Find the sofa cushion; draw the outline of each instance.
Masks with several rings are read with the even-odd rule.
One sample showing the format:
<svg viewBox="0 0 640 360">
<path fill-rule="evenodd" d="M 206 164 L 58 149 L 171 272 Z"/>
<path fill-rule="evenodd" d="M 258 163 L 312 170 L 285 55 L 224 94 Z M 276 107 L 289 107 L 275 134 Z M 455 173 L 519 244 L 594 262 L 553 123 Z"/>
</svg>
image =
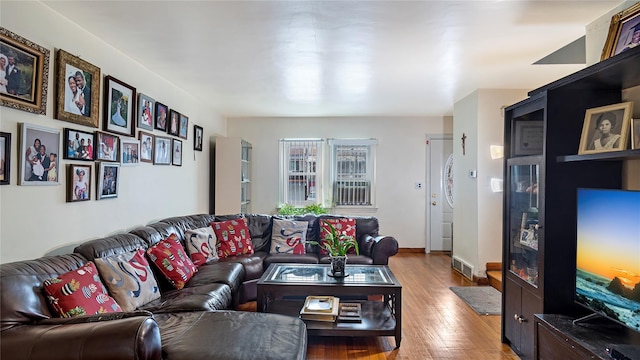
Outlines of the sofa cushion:
<svg viewBox="0 0 640 360">
<path fill-rule="evenodd" d="M 228 284 L 234 294 L 240 289 L 245 276 L 244 268 L 240 263 L 226 262 L 211 262 L 198 267 L 198 271 L 189 281 L 185 286 L 185 288 L 216 283 Z"/>
<path fill-rule="evenodd" d="M 132 311 L 145 304 L 160 297 L 158 285 L 146 258 L 144 249 L 138 249 L 137 251 L 104 258 L 97 258 L 94 260 L 100 274 L 104 280 L 109 292 L 116 300 L 123 310 L 128 312 Z"/>
<path fill-rule="evenodd" d="M 337 233 L 352 237 L 356 240 L 356 224 L 355 219 L 351 218 L 325 218 L 320 220 L 320 243 L 323 243 L 331 232 L 330 225 L 334 227 Z M 320 254 L 323 255 L 327 254 L 326 250 L 320 248 Z M 355 248 L 350 248 L 347 253 L 351 253 L 355 254 Z"/>
<path fill-rule="evenodd" d="M 291 254 L 269 254 L 264 260 L 264 268 L 267 269 L 271 264 L 276 263 L 286 263 L 309 264 L 317 264 L 319 261 L 317 253 L 307 253 L 299 255 Z"/>
<path fill-rule="evenodd" d="M 347 264 L 362 265 L 371 265 L 373 264 L 373 260 L 370 256 L 352 254 L 348 254 L 347 259 Z M 320 263 L 327 264 L 331 262 L 330 257 L 327 255 L 322 255 L 324 256 L 320 256 L 319 261 Z"/>
<path fill-rule="evenodd" d="M 244 281 L 245 283 L 250 280 L 259 279 L 265 271 L 264 264 L 264 260 L 268 255 L 268 253 L 260 251 L 250 255 L 242 255 L 231 257 L 226 258 L 222 258 L 218 261 L 223 262 L 240 263 L 243 267 L 245 272 Z"/>
<path fill-rule="evenodd" d="M 306 232 L 307 234 L 308 223 L 304 221 L 295 221 L 289 220 L 273 219 L 272 233 L 270 254 L 305 254 Z"/>
<path fill-rule="evenodd" d="M 232 295 L 230 287 L 227 284 L 215 283 L 198 286 L 186 287 L 180 290 L 171 290 L 163 293 L 161 297 L 140 307 L 140 310 L 146 310 L 154 313 L 196 311 L 212 311 L 228 309 L 232 303 Z"/>
<path fill-rule="evenodd" d="M 171 234 L 169 237 L 150 247 L 147 251 L 148 256 L 158 269 L 176 289 L 182 289 L 187 281 L 197 272 L 197 268 L 187 255 L 176 234 Z"/>
<path fill-rule="evenodd" d="M 57 313 L 60 317 L 71 317 L 104 313 L 119 312 L 122 310 L 115 300 L 109 296 L 105 287 L 93 262 L 90 262 L 75 270 L 70 271 L 55 278 L 50 279 L 43 281 L 44 289 L 51 306 Z"/>
<path fill-rule="evenodd" d="M 250 235 L 247 225 L 246 219 L 231 220 L 219 222 L 212 222 L 211 224 L 216 234 L 217 240 L 217 249 L 219 258 L 225 258 L 240 255 L 249 255 L 254 253 Z"/>
<path fill-rule="evenodd" d="M 163 358 L 173 360 L 213 360 L 217 359 L 234 360 L 256 359 L 267 360 L 278 360 L 282 359 L 299 360 L 305 359 L 307 347 L 307 333 L 305 323 L 298 318 L 283 315 L 262 313 L 233 311 L 218 311 L 216 312 L 164 313 L 153 315 L 159 325 L 162 342 Z"/>
<path fill-rule="evenodd" d="M 206 262 L 219 260 L 218 259 L 216 244 L 216 236 L 211 226 L 201 228 L 185 230 L 185 239 L 186 249 L 194 264 L 198 266 L 205 264 Z"/>
</svg>

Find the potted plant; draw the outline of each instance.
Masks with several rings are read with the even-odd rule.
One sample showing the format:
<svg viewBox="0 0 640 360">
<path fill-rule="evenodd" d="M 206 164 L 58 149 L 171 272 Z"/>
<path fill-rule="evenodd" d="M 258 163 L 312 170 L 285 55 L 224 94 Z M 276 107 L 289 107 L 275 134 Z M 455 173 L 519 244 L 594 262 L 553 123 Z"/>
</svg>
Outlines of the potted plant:
<svg viewBox="0 0 640 360">
<path fill-rule="evenodd" d="M 346 235 L 346 232 L 340 232 L 329 222 L 325 220 L 320 220 L 329 227 L 329 231 L 325 234 L 324 241 L 319 242 L 313 241 L 309 242 L 312 244 L 318 245 L 328 253 L 330 258 L 331 264 L 332 276 L 337 277 L 342 277 L 346 276 L 345 271 L 345 267 L 347 260 L 347 253 L 352 247 L 359 256 L 359 252 L 358 243 L 354 237 Z"/>
</svg>

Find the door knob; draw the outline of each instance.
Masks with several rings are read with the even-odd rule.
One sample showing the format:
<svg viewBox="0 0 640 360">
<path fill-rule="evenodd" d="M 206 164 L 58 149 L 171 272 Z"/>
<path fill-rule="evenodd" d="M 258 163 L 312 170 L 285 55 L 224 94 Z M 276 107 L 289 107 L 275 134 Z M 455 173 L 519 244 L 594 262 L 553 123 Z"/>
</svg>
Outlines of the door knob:
<svg viewBox="0 0 640 360">
<path fill-rule="evenodd" d="M 436 206 L 437 204 L 436 200 L 435 202 L 434 200 L 432 203 L 433 206 Z"/>
<path fill-rule="evenodd" d="M 522 317 L 517 314 L 514 315 L 514 320 L 518 321 L 518 323 L 523 324 L 521 323 L 526 322 L 526 319 Z"/>
</svg>

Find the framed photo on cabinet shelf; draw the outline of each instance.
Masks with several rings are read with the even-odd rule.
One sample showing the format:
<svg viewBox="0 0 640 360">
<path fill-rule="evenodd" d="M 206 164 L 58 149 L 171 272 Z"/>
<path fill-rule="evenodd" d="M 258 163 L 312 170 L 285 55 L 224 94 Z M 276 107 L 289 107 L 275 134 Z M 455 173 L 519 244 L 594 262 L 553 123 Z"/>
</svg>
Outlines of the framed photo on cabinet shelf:
<svg viewBox="0 0 640 360">
<path fill-rule="evenodd" d="M 587 109 L 585 116 L 578 154 L 588 154 L 605 152 L 618 151 L 627 149 L 629 134 L 631 116 L 633 109 L 633 102 L 622 103 Z"/>
<path fill-rule="evenodd" d="M 515 138 L 513 151 L 515 156 L 530 155 L 542 154 L 544 139 L 543 121 L 515 121 Z"/>
<path fill-rule="evenodd" d="M 64 143 L 63 158 L 66 159 L 88 161 L 93 161 L 95 158 L 95 134 L 92 132 L 86 132 L 68 128 L 64 128 Z"/>
<path fill-rule="evenodd" d="M 631 120 L 631 130 L 632 138 L 631 136 L 632 145 L 632 149 L 636 150 L 640 149 L 640 118 L 635 118 Z"/>
<path fill-rule="evenodd" d="M 46 110 L 49 69 L 49 50 L 26 39 L 0 26 L 0 68 L 7 73 L 0 80 L 0 105 L 37 114 L 46 115 Z"/>
<path fill-rule="evenodd" d="M 98 128 L 99 122 L 100 68 L 93 65 L 63 50 L 57 50 L 56 75 L 56 118 L 61 120 L 91 127 Z"/>
<path fill-rule="evenodd" d="M 91 188 L 92 180 L 91 165 L 68 164 L 67 167 L 67 202 L 74 202 L 91 200 Z"/>
<path fill-rule="evenodd" d="M 608 34 L 601 56 L 601 61 L 640 45 L 640 2 L 616 14 L 612 17 Z"/>
<path fill-rule="evenodd" d="M 20 148 L 19 185 L 60 185 L 60 164 L 59 157 L 62 147 L 62 130 L 43 127 L 25 123 L 21 123 L 20 138 Z"/>
<path fill-rule="evenodd" d="M 119 161 L 118 157 L 119 153 L 119 137 L 114 135 L 102 132 L 96 132 L 96 137 L 95 156 L 96 160 L 115 162 Z"/>
<path fill-rule="evenodd" d="M 141 129 L 149 130 L 153 130 L 154 126 L 155 100 L 144 94 L 139 93 L 138 97 L 137 120 L 137 127 Z"/>
<path fill-rule="evenodd" d="M 203 128 L 197 125 L 194 125 L 194 150 L 197 151 L 202 151 L 203 149 Z"/>
<path fill-rule="evenodd" d="M 154 141 L 154 165 L 171 165 L 172 145 L 171 138 L 165 137 L 155 136 Z"/>
<path fill-rule="evenodd" d="M 155 123 L 155 128 L 156 130 L 160 130 L 164 132 L 167 132 L 167 121 L 169 110 L 169 108 L 165 105 L 159 102 L 155 102 L 155 116 L 156 114 Z"/>
<path fill-rule="evenodd" d="M 106 76 L 104 90 L 104 105 L 103 130 L 127 136 L 134 136 L 135 127 L 134 120 L 136 96 L 136 89 L 117 79 L 111 76 Z"/>
<path fill-rule="evenodd" d="M 133 139 L 121 139 L 121 162 L 122 166 L 136 166 L 140 164 L 140 156 L 139 158 L 140 150 L 140 141 Z"/>
<path fill-rule="evenodd" d="M 146 162 L 153 163 L 154 159 L 153 157 L 154 151 L 154 135 L 141 131 L 139 132 L 140 152 L 140 162 Z"/>
<path fill-rule="evenodd" d="M 182 140 L 172 139 L 172 165 L 181 166 L 182 164 Z"/>
<path fill-rule="evenodd" d="M 10 185 L 11 153 L 11 133 L 0 132 L 0 185 Z"/>
<path fill-rule="evenodd" d="M 111 163 L 97 162 L 98 170 L 97 199 L 117 198 L 120 180 L 120 164 L 116 163 Z"/>
</svg>

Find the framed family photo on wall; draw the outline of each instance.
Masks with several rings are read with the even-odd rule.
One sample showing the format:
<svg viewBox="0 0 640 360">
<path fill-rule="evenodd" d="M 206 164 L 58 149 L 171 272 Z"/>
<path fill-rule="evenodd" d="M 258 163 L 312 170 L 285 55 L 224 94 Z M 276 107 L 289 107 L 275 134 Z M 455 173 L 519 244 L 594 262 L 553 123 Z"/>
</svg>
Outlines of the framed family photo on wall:
<svg viewBox="0 0 640 360">
<path fill-rule="evenodd" d="M 139 158 L 140 150 L 140 141 L 131 139 L 122 139 L 121 144 L 121 162 L 122 166 L 136 166 L 140 164 L 140 156 Z"/>
<path fill-rule="evenodd" d="M 115 162 L 118 161 L 119 149 L 119 137 L 114 135 L 102 132 L 96 132 L 96 143 L 95 156 L 96 160 Z"/>
<path fill-rule="evenodd" d="M 67 167 L 67 202 L 74 202 L 91 200 L 91 186 L 92 180 L 91 165 L 85 165 L 69 164 Z"/>
<path fill-rule="evenodd" d="M 21 185 L 60 185 L 59 173 L 60 163 L 58 157 L 61 151 L 62 138 L 62 134 L 60 130 L 33 125 L 32 124 L 20 123 L 20 154 L 21 152 L 19 183 Z"/>
<path fill-rule="evenodd" d="M 134 136 L 135 126 L 134 122 L 136 89 L 117 79 L 111 76 L 106 76 L 104 90 L 104 103 L 103 130 L 127 136 Z"/>
<path fill-rule="evenodd" d="M 140 162 L 147 162 L 152 163 L 154 160 L 153 156 L 154 148 L 154 135 L 141 131 L 139 132 L 140 152 Z"/>
<path fill-rule="evenodd" d="M 172 165 L 181 166 L 182 164 L 182 141 L 176 139 L 172 139 Z"/>
<path fill-rule="evenodd" d="M 178 135 L 180 138 L 187 139 L 188 135 L 188 123 L 189 119 L 186 115 L 182 114 L 180 114 L 179 132 Z"/>
<path fill-rule="evenodd" d="M 180 113 L 172 109 L 170 111 L 170 118 L 167 131 L 169 135 L 179 136 L 180 114 Z"/>
<path fill-rule="evenodd" d="M 578 154 L 586 154 L 626 150 L 628 144 L 631 115 L 633 111 L 633 102 L 622 103 L 599 107 L 586 110 L 585 118 L 580 142 Z"/>
<path fill-rule="evenodd" d="M 0 105 L 38 114 L 46 115 L 46 110 L 49 67 L 49 50 L 22 37 L 0 26 Z"/>
<path fill-rule="evenodd" d="M 10 185 L 11 153 L 11 133 L 0 132 L 0 185 Z"/>
<path fill-rule="evenodd" d="M 194 125 L 194 150 L 198 151 L 202 151 L 203 147 L 203 128 L 197 125 Z"/>
<path fill-rule="evenodd" d="M 601 56 L 601 61 L 624 52 L 640 45 L 640 1 L 634 5 L 612 16 L 608 35 Z"/>
<path fill-rule="evenodd" d="M 98 128 L 99 120 L 100 69 L 93 65 L 63 50 L 57 50 L 56 73 L 56 118 L 60 120 L 76 123 L 82 125 Z"/>
<path fill-rule="evenodd" d="M 93 161 L 95 156 L 94 152 L 95 136 L 94 132 L 86 132 L 74 129 L 64 128 L 64 141 L 65 151 L 63 151 L 63 158 L 67 159 L 89 161 Z"/>
<path fill-rule="evenodd" d="M 155 129 L 165 132 L 167 131 L 167 121 L 169 109 L 167 106 L 159 102 L 156 102 L 155 111 L 156 118 L 155 121 Z"/>
<path fill-rule="evenodd" d="M 153 130 L 154 126 L 155 100 L 148 96 L 144 94 L 140 93 L 138 97 L 138 103 L 137 120 L 138 118 L 137 124 L 138 128 L 148 130 Z"/>
<path fill-rule="evenodd" d="M 154 143 L 154 165 L 170 165 L 171 163 L 172 147 L 171 138 L 165 137 L 155 136 Z"/>
<path fill-rule="evenodd" d="M 97 199 L 117 198 L 118 194 L 120 179 L 120 164 L 116 163 L 111 163 L 97 162 L 98 171 Z"/>
</svg>

